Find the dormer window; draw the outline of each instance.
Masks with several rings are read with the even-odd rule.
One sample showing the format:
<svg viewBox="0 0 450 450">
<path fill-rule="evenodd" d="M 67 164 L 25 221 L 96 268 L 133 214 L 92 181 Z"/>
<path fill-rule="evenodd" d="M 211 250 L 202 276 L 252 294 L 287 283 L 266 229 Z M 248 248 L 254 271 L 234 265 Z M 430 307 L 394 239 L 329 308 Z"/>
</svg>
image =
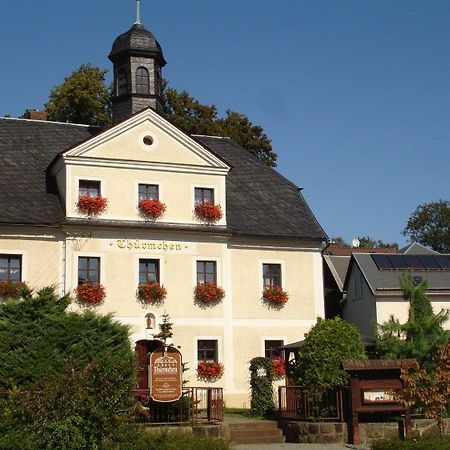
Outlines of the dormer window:
<svg viewBox="0 0 450 450">
<path fill-rule="evenodd" d="M 98 197 L 100 194 L 100 181 L 83 180 L 79 180 L 79 196 L 81 196 Z"/>
<path fill-rule="evenodd" d="M 138 200 L 159 200 L 159 187 L 158 185 L 150 184 L 139 184 L 138 189 Z"/>
<path fill-rule="evenodd" d="M 214 189 L 208 188 L 204 188 L 196 187 L 195 190 L 195 204 L 204 204 L 213 205 L 214 203 Z"/>
<path fill-rule="evenodd" d="M 149 74 L 148 70 L 144 67 L 139 67 L 136 71 L 136 93 L 141 94 L 148 94 L 149 92 Z"/>
<path fill-rule="evenodd" d="M 117 84 L 117 95 L 119 96 L 124 95 L 128 93 L 128 89 L 127 76 L 126 72 L 123 68 L 118 71 Z"/>
</svg>

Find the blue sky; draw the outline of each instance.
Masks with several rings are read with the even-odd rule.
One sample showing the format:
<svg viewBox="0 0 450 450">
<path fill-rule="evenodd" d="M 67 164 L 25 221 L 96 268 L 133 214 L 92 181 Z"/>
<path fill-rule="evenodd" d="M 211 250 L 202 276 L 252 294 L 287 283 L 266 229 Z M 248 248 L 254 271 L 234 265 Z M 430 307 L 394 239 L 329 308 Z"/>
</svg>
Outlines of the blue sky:
<svg viewBox="0 0 450 450">
<path fill-rule="evenodd" d="M 228 108 L 246 114 L 256 124 L 263 126 L 279 156 L 277 169 L 301 188 L 314 213 L 329 236 L 343 236 L 348 242 L 359 234 L 402 244 L 406 241 L 401 234 L 409 216 L 420 203 L 450 198 L 450 0 L 434 0 L 141 0 L 141 21 L 161 42 L 167 63 L 163 73 L 171 86 L 188 92 L 203 103 L 214 103 L 222 113 Z M 87 61 L 103 69 L 112 69 L 107 57 L 115 37 L 130 28 L 135 18 L 135 0 L 20 1 L 2 0 L 0 7 L 0 40 L 2 44 L 2 66 L 0 89 L 0 114 L 21 115 L 26 108 L 42 108 L 52 87 Z"/>
</svg>

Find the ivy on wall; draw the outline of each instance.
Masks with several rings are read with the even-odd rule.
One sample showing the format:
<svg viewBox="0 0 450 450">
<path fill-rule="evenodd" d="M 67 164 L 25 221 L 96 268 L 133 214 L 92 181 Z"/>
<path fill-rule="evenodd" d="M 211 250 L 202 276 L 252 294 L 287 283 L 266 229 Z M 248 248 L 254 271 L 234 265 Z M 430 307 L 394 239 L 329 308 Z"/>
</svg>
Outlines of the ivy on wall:
<svg viewBox="0 0 450 450">
<path fill-rule="evenodd" d="M 275 408 L 273 397 L 273 364 L 270 358 L 260 357 L 255 357 L 250 362 L 250 375 L 251 397 L 251 403 L 250 414 L 253 416 L 268 416 L 272 414 Z"/>
</svg>

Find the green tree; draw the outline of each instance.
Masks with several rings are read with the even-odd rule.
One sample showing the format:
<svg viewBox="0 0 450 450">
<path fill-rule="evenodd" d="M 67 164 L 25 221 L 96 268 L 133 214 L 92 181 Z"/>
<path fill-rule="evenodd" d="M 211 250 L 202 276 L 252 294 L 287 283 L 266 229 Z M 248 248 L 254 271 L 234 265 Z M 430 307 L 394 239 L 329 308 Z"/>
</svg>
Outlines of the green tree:
<svg viewBox="0 0 450 450">
<path fill-rule="evenodd" d="M 165 313 L 162 316 L 162 321 L 159 325 L 159 333 L 154 336 L 154 339 L 157 339 L 163 341 L 165 345 L 169 346 L 173 346 L 173 343 L 169 343 L 168 341 L 172 339 L 173 335 L 173 324 L 170 320 L 170 318 L 169 314 Z"/>
<path fill-rule="evenodd" d="M 72 357 L 82 368 L 94 360 L 100 363 L 108 361 L 108 366 L 112 372 L 118 369 L 112 363 L 124 368 L 122 375 L 125 384 L 134 384 L 135 362 L 128 338 L 128 327 L 117 322 L 110 315 L 102 316 L 88 310 L 80 313 L 66 311 L 71 300 L 66 296 L 58 299 L 52 288 L 44 288 L 35 297 L 24 301 L 7 300 L 0 304 L 0 377 L 0 389 L 8 388 L 13 385 L 20 388 L 39 388 L 44 380 L 60 374 L 67 360 Z"/>
<path fill-rule="evenodd" d="M 136 367 L 134 355 L 130 347 L 128 327 L 117 322 L 110 315 L 102 316 L 90 311 L 79 313 L 66 311 L 71 300 L 66 296 L 59 299 L 52 288 L 44 288 L 34 297 L 23 300 L 5 299 L 0 306 L 0 389 L 9 393 L 0 406 L 0 448 L 98 448 L 99 444 L 113 437 L 125 426 L 126 417 L 119 411 L 125 411 L 134 404 L 132 392 L 136 384 Z"/>
<path fill-rule="evenodd" d="M 442 328 L 448 316 L 448 312 L 444 311 L 434 314 L 429 298 L 425 294 L 428 286 L 427 281 L 423 280 L 417 285 L 411 275 L 401 277 L 401 286 L 404 293 L 404 297 L 410 304 L 407 322 L 403 324 L 392 316 L 389 321 L 377 326 L 376 352 L 382 357 L 391 358 L 415 358 L 420 366 L 431 372 L 434 368 L 433 355 L 436 355 L 448 340 L 448 332 Z"/>
<path fill-rule="evenodd" d="M 434 250 L 441 253 L 450 253 L 450 201 L 446 200 L 439 200 L 435 202 L 426 203 L 419 205 L 409 218 L 406 226 L 402 233 L 404 236 L 408 236 L 411 242 L 417 242 Z"/>
<path fill-rule="evenodd" d="M 423 369 L 417 366 L 412 370 L 405 368 L 401 368 L 401 378 L 404 383 L 404 388 L 397 393 L 400 401 L 408 408 L 419 408 L 424 412 L 425 417 L 435 419 L 442 435 L 445 427 L 442 418 L 443 414 L 450 407 L 450 343 L 447 343 L 438 353 L 433 355 L 433 359 L 436 369 L 433 374 L 429 374 Z"/>
<path fill-rule="evenodd" d="M 256 156 L 268 166 L 275 167 L 277 155 L 272 148 L 271 141 L 265 133 L 262 127 L 252 123 L 246 115 L 227 110 L 225 117 L 219 117 L 216 105 L 204 105 L 192 97 L 185 91 L 179 92 L 172 88 L 168 88 L 166 82 L 163 93 L 164 101 L 164 115 L 168 120 L 187 134 L 195 134 L 212 135 L 229 137 Z M 48 115 L 49 120 L 94 125 L 107 125 L 111 123 L 111 88 L 105 87 L 105 78 L 106 70 L 101 70 L 88 64 L 83 64 L 60 84 L 54 87 L 49 96 L 49 102 L 45 104 L 45 109 Z"/>
<path fill-rule="evenodd" d="M 101 70 L 97 67 L 93 67 L 89 64 L 82 64 L 79 68 L 66 78 L 62 84 L 56 86 L 51 90 L 48 103 L 45 104 L 45 109 L 48 115 L 49 120 L 92 125 L 106 125 L 111 123 L 111 105 L 110 101 L 111 93 L 109 89 L 105 87 L 105 78 L 106 70 Z"/>
<path fill-rule="evenodd" d="M 192 97 L 185 91 L 179 92 L 175 89 L 166 87 L 164 91 L 165 109 L 164 115 L 169 121 L 188 134 L 198 134 L 222 136 L 229 137 L 244 147 L 248 151 L 256 156 L 268 166 L 275 167 L 276 165 L 277 154 L 272 150 L 271 141 L 264 132 L 262 127 L 253 124 L 247 116 L 227 109 L 225 117 L 219 117 L 217 109 L 215 105 L 206 105 L 202 104 Z"/>
<path fill-rule="evenodd" d="M 289 375 L 295 384 L 312 386 L 319 385 L 330 387 L 336 387 L 345 386 L 349 381 L 348 375 L 341 366 L 341 361 L 345 359 L 366 359 L 365 348 L 359 331 L 357 327 L 337 317 L 333 319 L 324 319 L 318 318 L 317 322 L 305 337 L 304 344 L 299 352 L 297 365 L 289 370 Z"/>
<path fill-rule="evenodd" d="M 337 245 L 337 246 L 342 247 L 349 248 L 350 246 L 351 245 L 347 243 L 343 237 L 339 236 L 335 237 L 332 237 L 330 241 L 331 241 Z"/>
<path fill-rule="evenodd" d="M 388 243 L 378 239 L 378 240 L 374 239 L 369 236 L 361 236 L 363 237 L 358 237 L 359 243 L 359 247 L 364 248 L 377 248 L 394 247 L 398 248 L 398 244 L 396 243 Z"/>
</svg>

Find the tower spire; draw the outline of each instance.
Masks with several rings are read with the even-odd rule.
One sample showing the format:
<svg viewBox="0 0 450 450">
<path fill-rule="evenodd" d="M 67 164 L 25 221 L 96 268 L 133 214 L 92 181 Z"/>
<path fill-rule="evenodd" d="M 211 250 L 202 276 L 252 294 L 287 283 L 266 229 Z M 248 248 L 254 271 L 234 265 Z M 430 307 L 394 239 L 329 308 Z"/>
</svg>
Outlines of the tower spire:
<svg viewBox="0 0 450 450">
<path fill-rule="evenodd" d="M 135 24 L 141 24 L 140 19 L 140 0 L 136 0 L 136 19 Z"/>
</svg>

